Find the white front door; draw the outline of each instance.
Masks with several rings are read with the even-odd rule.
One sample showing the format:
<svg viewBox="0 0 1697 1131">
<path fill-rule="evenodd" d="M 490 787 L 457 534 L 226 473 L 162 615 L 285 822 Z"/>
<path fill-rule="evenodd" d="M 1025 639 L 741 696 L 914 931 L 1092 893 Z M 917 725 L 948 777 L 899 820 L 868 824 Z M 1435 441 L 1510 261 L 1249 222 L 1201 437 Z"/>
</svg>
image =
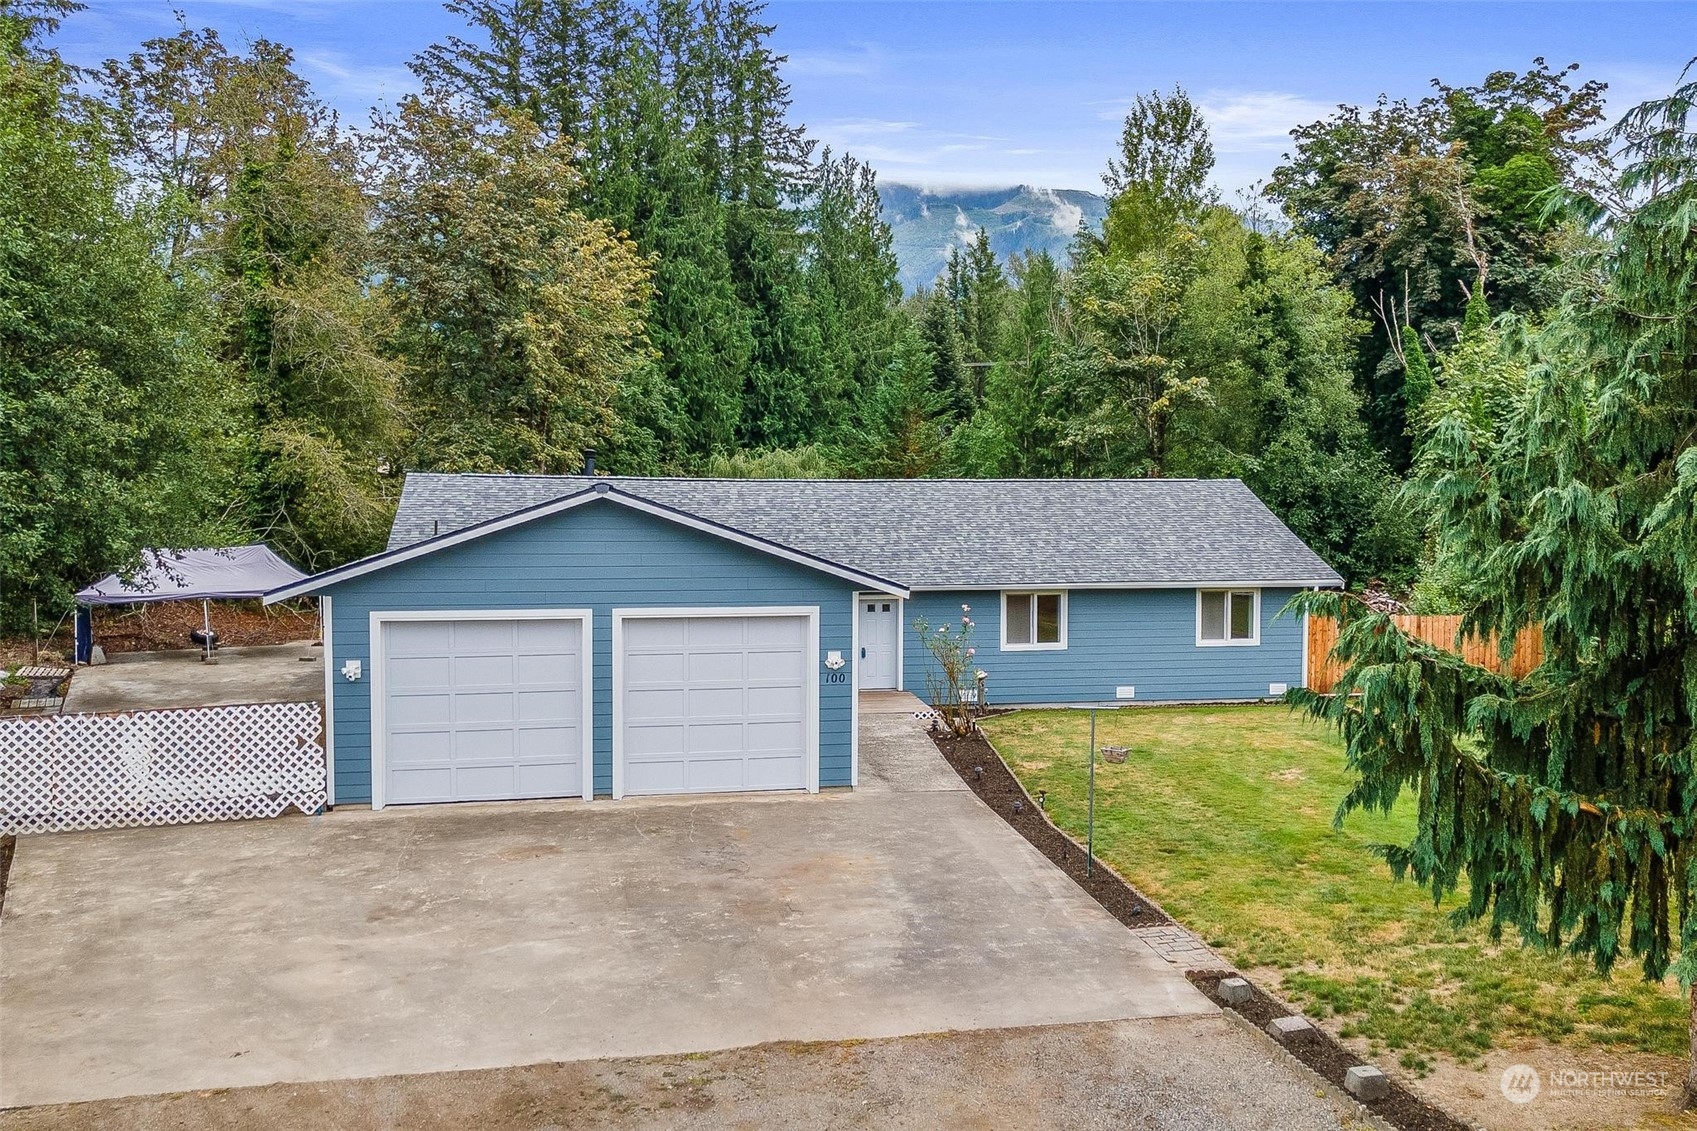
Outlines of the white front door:
<svg viewBox="0 0 1697 1131">
<path fill-rule="evenodd" d="M 883 597 L 872 599 L 863 596 L 859 600 L 860 675 L 859 686 L 862 690 L 895 689 L 898 684 L 898 645 L 900 602 L 893 598 Z"/>
<path fill-rule="evenodd" d="M 797 615 L 633 616 L 622 619 L 616 712 L 623 795 L 807 789 L 809 644 L 807 617 Z"/>
</svg>

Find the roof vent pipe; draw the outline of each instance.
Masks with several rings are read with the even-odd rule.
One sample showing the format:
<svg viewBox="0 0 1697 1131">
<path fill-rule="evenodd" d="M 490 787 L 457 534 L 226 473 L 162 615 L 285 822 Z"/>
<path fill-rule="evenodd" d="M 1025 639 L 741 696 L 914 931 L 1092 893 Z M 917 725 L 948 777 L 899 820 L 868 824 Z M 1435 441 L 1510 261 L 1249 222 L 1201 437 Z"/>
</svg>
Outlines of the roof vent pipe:
<svg viewBox="0 0 1697 1131">
<path fill-rule="evenodd" d="M 591 448 L 583 449 L 584 466 L 582 475 L 591 476 L 595 475 L 595 458 L 596 454 L 595 449 Z"/>
</svg>

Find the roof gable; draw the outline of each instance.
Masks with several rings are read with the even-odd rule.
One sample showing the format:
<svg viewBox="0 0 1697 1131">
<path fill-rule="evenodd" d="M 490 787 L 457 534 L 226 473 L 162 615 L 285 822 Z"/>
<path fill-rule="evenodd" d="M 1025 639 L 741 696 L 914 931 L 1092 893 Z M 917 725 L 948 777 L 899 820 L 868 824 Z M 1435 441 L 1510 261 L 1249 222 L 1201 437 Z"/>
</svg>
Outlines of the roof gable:
<svg viewBox="0 0 1697 1131">
<path fill-rule="evenodd" d="M 978 589 L 1028 586 L 1149 588 L 1230 584 L 1336 586 L 1343 581 L 1239 480 L 750 480 L 414 474 L 408 477 L 389 543 L 393 549 L 584 490 L 595 484 L 689 513 L 755 537 L 917 589 Z"/>
<path fill-rule="evenodd" d="M 263 600 L 268 604 L 319 591 L 335 584 L 379 571 L 486 536 L 594 503 L 616 504 L 847 580 L 870 590 L 906 597 L 909 589 L 895 582 L 649 499 L 645 499 L 621 490 L 608 481 L 577 480 L 575 491 L 442 532 L 440 523 L 432 522 L 438 533 L 410 544 L 394 545 L 379 553 L 267 592 Z"/>
</svg>

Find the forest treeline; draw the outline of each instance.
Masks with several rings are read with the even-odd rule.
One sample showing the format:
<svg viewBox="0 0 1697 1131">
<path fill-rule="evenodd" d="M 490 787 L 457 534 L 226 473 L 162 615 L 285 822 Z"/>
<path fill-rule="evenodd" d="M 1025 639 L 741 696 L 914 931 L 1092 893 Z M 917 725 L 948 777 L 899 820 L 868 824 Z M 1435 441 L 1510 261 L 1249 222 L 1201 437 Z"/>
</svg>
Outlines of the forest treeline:
<svg viewBox="0 0 1697 1131">
<path fill-rule="evenodd" d="M 872 168 L 818 146 L 795 123 L 760 4 L 746 0 L 452 0 L 467 28 L 412 60 L 420 91 L 354 125 L 316 98 L 285 45 L 186 28 L 95 68 L 72 68 L 53 50 L 53 34 L 79 7 L 64 0 L 0 0 L 0 599 L 12 621 L 33 596 L 56 608 L 93 575 L 134 562 L 140 548 L 265 540 L 306 568 L 323 568 L 381 547 L 405 470 L 574 472 L 592 447 L 603 470 L 626 474 L 866 476 L 1239 476 L 1353 583 L 1424 584 L 1427 601 L 1444 600 L 1446 571 L 1404 487 L 1427 429 L 1460 398 L 1489 396 L 1464 377 L 1490 370 L 1503 337 L 1556 303 L 1599 236 L 1568 199 L 1610 191 L 1600 86 L 1538 62 L 1421 99 L 1347 108 L 1293 132 L 1292 150 L 1258 197 L 1229 206 L 1208 187 L 1214 159 L 1205 120 L 1182 90 L 1139 97 L 1105 166 L 1110 212 L 1102 233 L 1081 231 L 1065 263 L 1042 254 L 998 262 L 982 232 L 963 241 L 934 287 L 903 295 Z"/>
</svg>

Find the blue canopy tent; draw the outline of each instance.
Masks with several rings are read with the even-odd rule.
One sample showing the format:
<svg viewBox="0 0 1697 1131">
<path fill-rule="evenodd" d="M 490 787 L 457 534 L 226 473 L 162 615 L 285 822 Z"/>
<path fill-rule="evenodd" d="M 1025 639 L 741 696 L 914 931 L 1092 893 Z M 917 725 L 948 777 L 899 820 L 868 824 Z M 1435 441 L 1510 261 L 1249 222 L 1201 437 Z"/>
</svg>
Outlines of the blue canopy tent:
<svg viewBox="0 0 1697 1131">
<path fill-rule="evenodd" d="M 77 593 L 76 663 L 88 663 L 93 648 L 91 606 L 186 600 L 202 601 L 207 655 L 211 650 L 209 602 L 215 599 L 259 598 L 272 589 L 307 577 L 262 544 L 226 548 L 143 551 L 144 567 L 127 579 L 113 573 Z"/>
</svg>

